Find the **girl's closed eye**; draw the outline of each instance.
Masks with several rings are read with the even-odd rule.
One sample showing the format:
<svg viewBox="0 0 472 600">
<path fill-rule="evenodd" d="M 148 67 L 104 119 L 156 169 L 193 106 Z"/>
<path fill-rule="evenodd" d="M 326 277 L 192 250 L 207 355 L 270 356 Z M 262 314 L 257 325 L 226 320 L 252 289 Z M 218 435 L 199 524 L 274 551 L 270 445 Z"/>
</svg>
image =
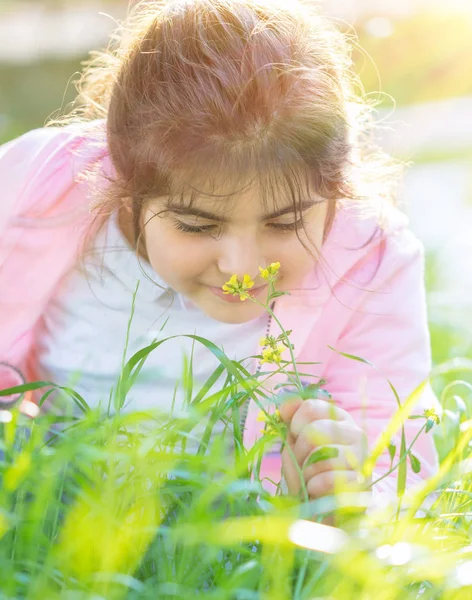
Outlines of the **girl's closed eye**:
<svg viewBox="0 0 472 600">
<path fill-rule="evenodd" d="M 302 224 L 302 217 L 296 221 L 291 223 L 268 223 L 267 226 L 272 229 L 276 232 L 280 232 L 285 233 L 296 231 Z"/>
<path fill-rule="evenodd" d="M 218 226 L 214 224 L 206 225 L 190 225 L 183 222 L 179 220 L 175 219 L 174 222 L 175 227 L 180 230 L 187 233 L 192 233 L 196 234 L 201 233 L 214 233 L 218 231 Z"/>
<path fill-rule="evenodd" d="M 174 220 L 175 227 L 181 231 L 188 233 L 199 234 L 208 234 L 215 233 L 219 230 L 219 226 L 215 224 L 203 225 L 190 225 L 178 220 Z M 268 223 L 266 226 L 270 229 L 276 232 L 285 233 L 292 232 L 298 229 L 302 224 L 302 218 L 292 223 Z"/>
</svg>

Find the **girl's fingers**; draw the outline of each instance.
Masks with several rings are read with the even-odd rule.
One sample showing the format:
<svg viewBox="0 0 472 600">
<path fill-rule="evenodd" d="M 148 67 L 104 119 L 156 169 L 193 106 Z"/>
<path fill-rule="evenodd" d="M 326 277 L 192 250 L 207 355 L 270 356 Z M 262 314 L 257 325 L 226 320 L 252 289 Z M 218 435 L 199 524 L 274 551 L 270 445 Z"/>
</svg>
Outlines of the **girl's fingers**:
<svg viewBox="0 0 472 600">
<path fill-rule="evenodd" d="M 312 433 L 312 428 L 307 426 L 298 438 L 290 438 L 291 446 L 298 463 L 298 464 L 303 466 L 309 456 L 321 448 L 337 448 L 338 450 L 343 449 L 343 456 L 348 452 L 348 448 L 352 450 L 353 446 L 357 448 L 357 443 L 341 442 L 341 443 L 335 439 L 328 439 L 325 437 L 325 442 L 315 443 L 313 442 Z M 338 454 L 342 454 L 340 450 Z"/>
<path fill-rule="evenodd" d="M 291 431 L 296 438 L 308 423 L 315 421 L 333 421 L 354 423 L 352 416 L 346 411 L 335 405 L 334 403 L 319 399 L 309 400 L 301 401 L 296 410 L 293 414 L 290 425 Z"/>
<path fill-rule="evenodd" d="M 348 470 L 359 471 L 361 466 L 359 458 L 353 449 L 349 446 L 333 445 L 328 445 L 321 447 L 324 449 L 335 449 L 337 452 L 337 456 L 320 460 L 315 463 L 301 466 L 306 484 L 312 478 L 321 473 L 329 471 L 350 471 Z M 309 461 L 310 456 L 316 453 L 318 449 L 316 449 L 309 454 L 306 458 L 305 463 Z"/>
<path fill-rule="evenodd" d="M 306 485 L 309 496 L 314 499 L 326 495 L 343 492 L 343 491 L 358 490 L 362 488 L 359 475 L 353 471 L 339 470 L 334 471 L 328 471 L 320 473 L 314 476 L 307 481 Z"/>
<path fill-rule="evenodd" d="M 291 432 L 295 441 L 294 446 L 301 464 L 309 453 L 317 447 L 327 445 L 356 446 L 361 443 L 364 433 L 358 426 L 347 421 L 320 420 L 311 422 L 305 425 L 297 437 Z"/>
<path fill-rule="evenodd" d="M 280 405 L 279 410 L 282 421 L 288 425 L 291 421 L 294 415 L 304 401 L 300 398 L 290 398 L 284 402 Z"/>
</svg>

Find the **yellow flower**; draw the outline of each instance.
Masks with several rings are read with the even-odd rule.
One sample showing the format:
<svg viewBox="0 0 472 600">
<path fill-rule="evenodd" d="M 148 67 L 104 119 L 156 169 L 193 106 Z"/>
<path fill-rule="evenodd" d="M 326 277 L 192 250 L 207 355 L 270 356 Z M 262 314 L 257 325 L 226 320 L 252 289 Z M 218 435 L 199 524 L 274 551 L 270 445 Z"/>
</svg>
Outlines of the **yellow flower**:
<svg viewBox="0 0 472 600">
<path fill-rule="evenodd" d="M 272 347 L 268 347 L 262 351 L 262 357 L 261 364 L 268 363 L 273 363 L 280 364 L 281 360 L 281 355 L 285 348 L 284 344 L 277 344 L 276 348 Z"/>
<path fill-rule="evenodd" d="M 229 293 L 233 293 L 234 289 L 235 288 L 236 288 L 239 282 L 238 281 L 237 275 L 232 275 L 228 281 L 222 286 L 223 291 L 228 294 Z"/>
<path fill-rule="evenodd" d="M 255 421 L 266 422 L 267 418 L 266 419 L 266 414 L 261 409 L 258 414 L 256 419 L 257 420 Z"/>
<path fill-rule="evenodd" d="M 238 279 L 237 275 L 232 275 L 228 281 L 222 286 L 223 293 L 232 295 L 239 296 L 241 301 L 245 301 L 246 299 L 250 297 L 248 290 L 254 286 L 254 282 L 249 275 L 245 274 L 242 282 Z"/>
<path fill-rule="evenodd" d="M 259 421 L 265 422 L 266 424 L 265 428 L 259 431 L 265 435 L 276 435 L 279 433 L 276 425 L 283 425 L 279 409 L 276 409 L 273 414 L 268 415 L 263 411 L 261 410 L 258 415 L 256 420 Z"/>
<path fill-rule="evenodd" d="M 276 263 L 272 263 L 267 267 L 265 268 L 259 267 L 260 274 L 263 279 L 270 281 L 274 281 L 277 275 L 280 268 L 280 262 L 274 262 Z"/>
<path fill-rule="evenodd" d="M 279 409 L 276 409 L 272 415 L 267 413 L 262 410 L 260 410 L 256 418 L 256 421 L 265 422 L 271 422 L 274 420 L 279 423 L 281 422 L 281 417 Z"/>
<path fill-rule="evenodd" d="M 260 343 L 259 341 L 260 346 L 264 347 L 265 346 L 269 344 L 269 341 L 267 337 L 264 337 L 260 338 Z"/>
<path fill-rule="evenodd" d="M 423 414 L 427 419 L 431 419 L 434 423 L 438 425 L 440 422 L 440 418 L 433 407 L 429 409 L 425 409 Z"/>
</svg>

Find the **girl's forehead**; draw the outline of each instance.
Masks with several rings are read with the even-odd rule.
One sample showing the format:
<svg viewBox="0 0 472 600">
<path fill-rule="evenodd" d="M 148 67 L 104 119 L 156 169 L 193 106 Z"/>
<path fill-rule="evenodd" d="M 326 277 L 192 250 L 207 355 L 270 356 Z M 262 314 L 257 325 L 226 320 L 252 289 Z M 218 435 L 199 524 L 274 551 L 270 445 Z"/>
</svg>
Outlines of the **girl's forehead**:
<svg viewBox="0 0 472 600">
<path fill-rule="evenodd" d="M 227 219 L 235 215 L 241 215 L 259 217 L 262 215 L 270 215 L 278 211 L 289 208 L 294 209 L 293 199 L 286 197 L 275 196 L 271 197 L 265 197 L 256 190 L 252 190 L 242 194 L 227 196 L 209 196 L 205 195 L 191 196 L 184 196 L 177 198 L 168 198 L 167 205 L 169 209 L 174 209 L 181 213 L 202 215 L 205 213 Z"/>
<path fill-rule="evenodd" d="M 241 185 L 237 187 L 199 188 L 193 187 L 180 190 L 171 194 L 163 199 L 169 209 L 177 209 L 181 212 L 186 211 L 190 212 L 197 210 L 209 212 L 219 215 L 227 215 L 242 212 L 259 216 L 263 214 L 271 214 L 290 207 L 294 210 L 311 203 L 315 203 L 321 199 L 302 186 L 266 185 L 258 181 L 248 185 Z"/>
<path fill-rule="evenodd" d="M 211 207 L 217 210 L 236 210 L 243 205 L 256 209 L 275 210 L 285 207 L 290 203 L 295 204 L 315 196 L 313 188 L 310 182 L 311 177 L 309 173 L 298 167 L 283 169 L 273 168 L 262 172 L 250 171 L 241 173 L 237 170 L 231 173 L 196 173 L 192 171 L 188 173 L 179 172 L 175 179 L 171 175 L 168 200 L 173 205 L 188 206 L 197 205 L 207 208 Z"/>
</svg>

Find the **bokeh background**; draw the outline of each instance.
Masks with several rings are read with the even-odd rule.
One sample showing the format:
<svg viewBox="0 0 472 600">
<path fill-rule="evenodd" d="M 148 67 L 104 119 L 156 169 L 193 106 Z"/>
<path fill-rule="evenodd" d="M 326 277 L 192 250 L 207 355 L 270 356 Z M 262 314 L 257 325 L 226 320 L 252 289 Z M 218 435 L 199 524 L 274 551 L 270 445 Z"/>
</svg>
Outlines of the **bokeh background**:
<svg viewBox="0 0 472 600">
<path fill-rule="evenodd" d="M 414 163 L 406 175 L 400 198 L 401 205 L 410 218 L 411 227 L 424 243 L 427 253 L 427 283 L 430 326 L 435 365 L 451 357 L 472 357 L 472 0 L 320 0 L 327 12 L 337 19 L 340 27 L 357 36 L 362 50 L 355 48 L 353 57 L 366 91 L 379 99 L 378 109 L 381 126 L 377 134 L 382 145 L 393 154 Z M 73 83 L 89 50 L 104 47 L 109 35 L 133 3 L 126 0 L 0 0 L 0 144 L 32 128 L 42 126 L 49 116 L 73 99 L 75 91 Z M 436 380 L 435 386 L 440 391 L 445 382 Z"/>
</svg>

